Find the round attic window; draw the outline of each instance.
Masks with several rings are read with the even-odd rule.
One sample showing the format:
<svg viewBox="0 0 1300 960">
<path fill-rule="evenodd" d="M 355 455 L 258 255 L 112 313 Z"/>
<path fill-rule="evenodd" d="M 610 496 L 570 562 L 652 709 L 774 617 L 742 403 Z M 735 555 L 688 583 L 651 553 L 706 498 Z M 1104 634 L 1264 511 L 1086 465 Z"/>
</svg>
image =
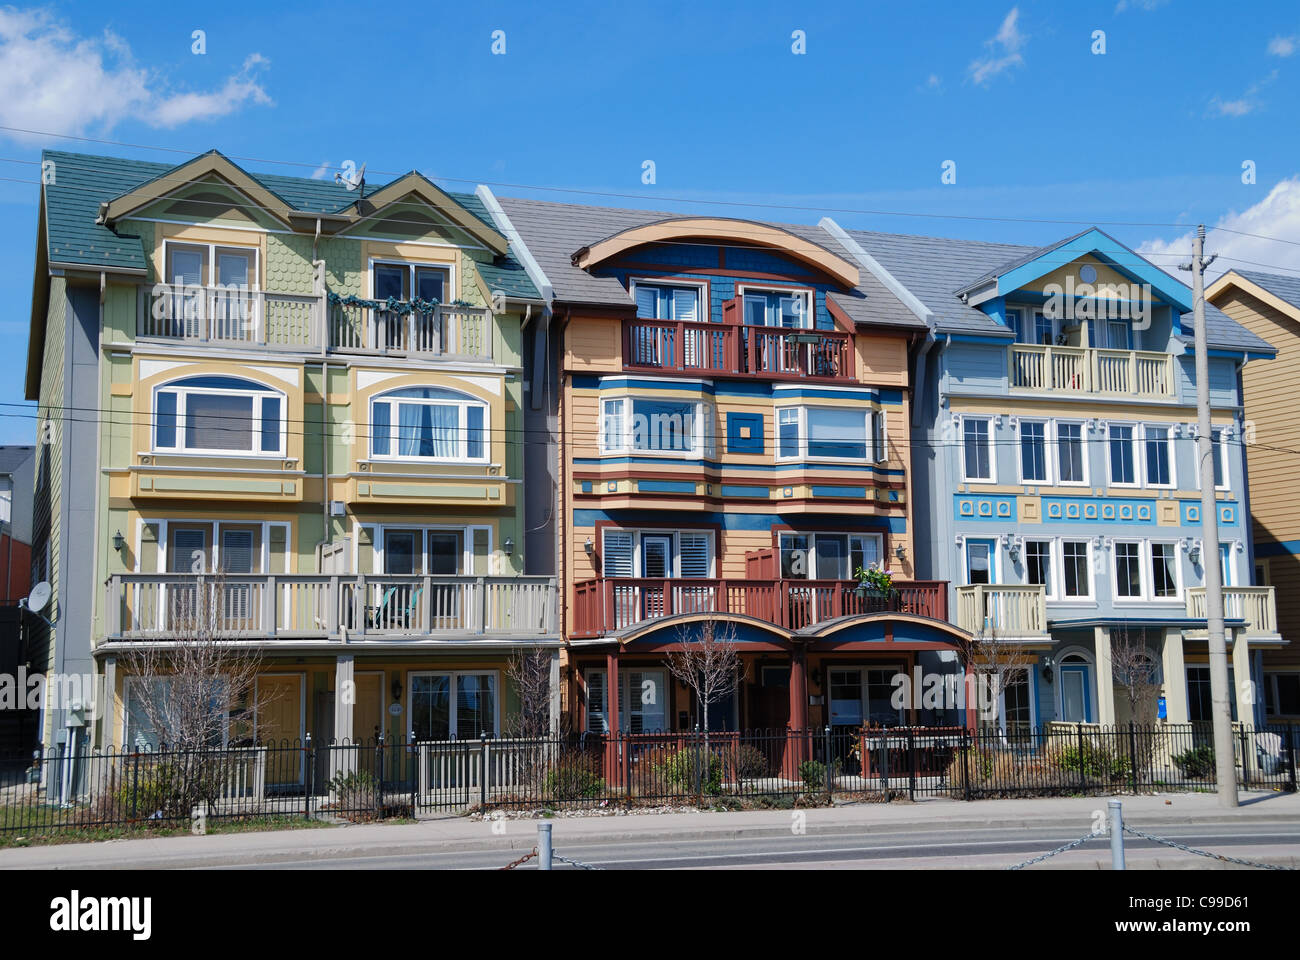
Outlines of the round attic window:
<svg viewBox="0 0 1300 960">
<path fill-rule="evenodd" d="M 1091 265 L 1083 265 L 1080 269 L 1079 274 L 1080 280 L 1085 283 L 1090 284 L 1094 283 L 1097 278 L 1097 270 Z"/>
</svg>

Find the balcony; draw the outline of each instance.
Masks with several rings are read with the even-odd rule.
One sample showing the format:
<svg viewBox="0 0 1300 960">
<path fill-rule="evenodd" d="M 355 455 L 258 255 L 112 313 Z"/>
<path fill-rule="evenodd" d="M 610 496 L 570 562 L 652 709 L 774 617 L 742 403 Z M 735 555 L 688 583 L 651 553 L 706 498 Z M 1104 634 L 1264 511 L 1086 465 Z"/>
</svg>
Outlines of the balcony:
<svg viewBox="0 0 1300 960">
<path fill-rule="evenodd" d="M 681 614 L 726 613 L 752 617 L 791 630 L 799 630 L 840 617 L 890 612 L 909 613 L 941 620 L 947 620 L 947 583 L 938 581 L 894 582 L 895 593 L 888 597 L 859 595 L 856 581 L 835 581 L 771 579 L 763 580 L 595 578 L 575 584 L 575 601 L 572 633 L 574 637 L 602 637 L 636 625 Z"/>
<path fill-rule="evenodd" d="M 211 638 L 262 640 L 394 640 L 552 637 L 556 635 L 554 579 L 541 577 L 459 577 L 344 575 L 204 575 L 156 574 L 114 574 L 107 583 L 107 639 L 114 640 Z"/>
<path fill-rule="evenodd" d="M 1173 355 L 1157 352 L 1023 344 L 1013 344 L 1010 349 L 1011 390 L 1040 393 L 1050 392 L 1123 398 L 1170 399 L 1177 397 Z"/>
<path fill-rule="evenodd" d="M 975 636 L 1013 640 L 1027 640 L 1048 639 L 1050 635 L 1047 625 L 1045 588 L 1041 585 L 999 584 L 979 584 L 957 586 L 957 625 L 963 630 Z"/>
<path fill-rule="evenodd" d="M 720 323 L 636 319 L 624 321 L 623 344 L 624 369 L 637 372 L 670 373 L 697 376 L 735 376 L 780 380 L 798 379 L 845 382 L 854 381 L 852 336 L 846 332 Z"/>
<path fill-rule="evenodd" d="M 319 353 L 323 347 L 332 352 L 383 356 L 460 359 L 480 361 L 492 359 L 492 313 L 486 308 L 458 304 L 436 305 L 423 310 L 381 307 L 374 301 L 215 287 L 158 284 L 151 288 L 140 287 L 136 329 L 137 339 L 182 343 L 188 346 L 234 346 L 276 351 Z"/>
<path fill-rule="evenodd" d="M 1278 636 L 1275 590 L 1274 586 L 1224 586 L 1224 619 L 1245 621 L 1244 634 L 1248 636 Z M 1206 587 L 1190 587 L 1186 593 L 1188 618 L 1202 620 L 1207 618 Z M 1196 636 L 1205 635 L 1205 630 L 1187 631 L 1189 635 Z"/>
</svg>

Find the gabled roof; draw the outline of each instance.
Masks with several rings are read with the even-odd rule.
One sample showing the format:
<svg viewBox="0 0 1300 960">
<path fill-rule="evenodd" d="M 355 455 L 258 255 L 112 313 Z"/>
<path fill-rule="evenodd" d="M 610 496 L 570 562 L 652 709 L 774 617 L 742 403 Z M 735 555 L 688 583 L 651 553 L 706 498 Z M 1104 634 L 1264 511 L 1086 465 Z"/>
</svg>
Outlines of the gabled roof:
<svg viewBox="0 0 1300 960">
<path fill-rule="evenodd" d="M 632 306 L 630 296 L 618 278 L 593 274 L 574 261 L 591 262 L 588 255 L 602 241 L 619 236 L 634 236 L 633 230 L 659 224 L 681 224 L 708 220 L 733 225 L 737 232 L 753 221 L 685 216 L 679 213 L 590 206 L 501 196 L 499 202 L 553 288 L 554 300 L 572 305 Z M 856 286 L 849 284 L 849 291 L 835 295 L 835 304 L 855 323 L 885 324 L 923 330 L 926 326 L 867 270 L 857 269 L 857 261 L 833 236 L 813 225 L 764 222 L 757 224 L 764 236 L 785 237 L 785 246 L 824 253 L 828 263 L 842 264 L 847 279 L 856 275 Z"/>
<path fill-rule="evenodd" d="M 1207 299 L 1215 298 L 1230 286 L 1235 286 L 1253 295 L 1300 322 L 1300 277 L 1253 271 L 1233 269 L 1220 277 L 1208 287 L 1206 293 Z"/>
<path fill-rule="evenodd" d="M 364 197 L 359 197 L 337 213 L 357 219 L 374 216 L 386 206 L 398 202 L 411 195 L 416 195 L 448 217 L 454 224 L 469 233 L 496 255 L 504 254 L 508 246 L 506 238 L 488 222 L 471 213 L 460 203 L 421 174 L 413 170 Z"/>
<path fill-rule="evenodd" d="M 173 193 L 185 184 L 214 176 L 232 186 L 250 198 L 263 211 L 287 225 L 292 209 L 289 203 L 216 150 L 211 150 L 191 160 L 170 168 L 108 201 L 103 217 L 109 224 L 129 216 L 133 213 Z"/>
</svg>

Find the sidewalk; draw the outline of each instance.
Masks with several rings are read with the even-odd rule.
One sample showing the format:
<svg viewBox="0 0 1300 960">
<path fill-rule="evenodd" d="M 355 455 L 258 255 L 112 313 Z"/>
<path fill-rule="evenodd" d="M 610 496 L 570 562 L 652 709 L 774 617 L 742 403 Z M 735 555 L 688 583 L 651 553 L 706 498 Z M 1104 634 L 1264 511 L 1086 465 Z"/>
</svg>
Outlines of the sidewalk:
<svg viewBox="0 0 1300 960">
<path fill-rule="evenodd" d="M 199 867 L 236 859 L 250 864 L 319 857 L 398 855 L 431 851 L 499 849 L 504 852 L 527 852 L 536 844 L 536 819 L 509 819 L 496 823 L 457 817 L 400 825 L 370 824 L 324 828 L 51 845 L 0 850 L 0 869 Z M 1096 811 L 1105 811 L 1108 797 L 992 800 L 965 802 L 935 799 L 903 804 L 862 804 L 800 810 L 634 814 L 619 812 L 583 817 L 558 815 L 552 819 L 556 846 L 579 841 L 596 842 L 660 839 L 668 834 L 677 839 L 752 838 L 790 832 L 794 813 L 806 814 L 806 834 L 855 832 L 882 833 L 929 827 L 937 832 L 985 827 L 1058 827 L 1081 835 L 1089 831 Z M 1203 823 L 1278 822 L 1300 830 L 1300 794 L 1242 793 L 1242 807 L 1223 810 L 1213 794 L 1180 794 L 1121 797 L 1126 822 L 1139 829 Z"/>
</svg>

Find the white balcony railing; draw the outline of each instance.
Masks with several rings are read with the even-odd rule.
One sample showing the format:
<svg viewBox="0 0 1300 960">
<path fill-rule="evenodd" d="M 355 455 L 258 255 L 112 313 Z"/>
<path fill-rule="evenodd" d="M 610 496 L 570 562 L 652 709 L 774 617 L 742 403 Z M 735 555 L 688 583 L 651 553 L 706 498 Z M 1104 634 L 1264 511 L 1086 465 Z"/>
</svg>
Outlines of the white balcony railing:
<svg viewBox="0 0 1300 960">
<path fill-rule="evenodd" d="M 969 633 L 986 637 L 1005 637 L 1011 639 L 1042 637 L 1048 636 L 1045 591 L 1042 585 L 1006 584 L 980 584 L 957 586 L 957 625 Z"/>
<path fill-rule="evenodd" d="M 336 351 L 385 355 L 425 355 L 461 357 L 473 359 L 491 359 L 491 312 L 487 308 L 455 304 L 434 306 L 425 310 L 412 309 L 407 312 L 383 309 L 362 301 L 350 302 L 346 299 L 329 305 L 330 348 Z"/>
<path fill-rule="evenodd" d="M 1010 374 L 1012 390 L 1039 392 L 1059 392 L 1121 397 L 1172 398 L 1177 395 L 1172 355 L 1158 352 L 1024 344 L 1014 344 L 1010 349 Z"/>
<path fill-rule="evenodd" d="M 1244 632 L 1248 635 L 1277 634 L 1277 620 L 1275 590 L 1274 586 L 1224 586 L 1224 619 L 1246 621 Z M 1207 615 L 1206 587 L 1192 587 L 1187 590 L 1187 615 L 1193 619 L 1205 619 Z"/>
<path fill-rule="evenodd" d="M 318 297 L 251 290 L 236 286 L 226 287 L 214 286 L 204 287 L 179 284 L 158 284 L 151 288 L 140 287 L 136 332 L 138 338 L 180 341 L 190 344 L 244 345 L 287 350 L 319 350 L 322 343 L 321 301 Z"/>
<path fill-rule="evenodd" d="M 545 636 L 555 634 L 555 580 L 542 577 L 455 577 L 351 575 L 260 575 L 114 574 L 107 583 L 107 636 L 111 639 L 191 639 L 211 636 L 242 639 L 298 638 L 341 639 L 346 636 L 367 639 L 450 638 L 488 635 Z"/>
</svg>

